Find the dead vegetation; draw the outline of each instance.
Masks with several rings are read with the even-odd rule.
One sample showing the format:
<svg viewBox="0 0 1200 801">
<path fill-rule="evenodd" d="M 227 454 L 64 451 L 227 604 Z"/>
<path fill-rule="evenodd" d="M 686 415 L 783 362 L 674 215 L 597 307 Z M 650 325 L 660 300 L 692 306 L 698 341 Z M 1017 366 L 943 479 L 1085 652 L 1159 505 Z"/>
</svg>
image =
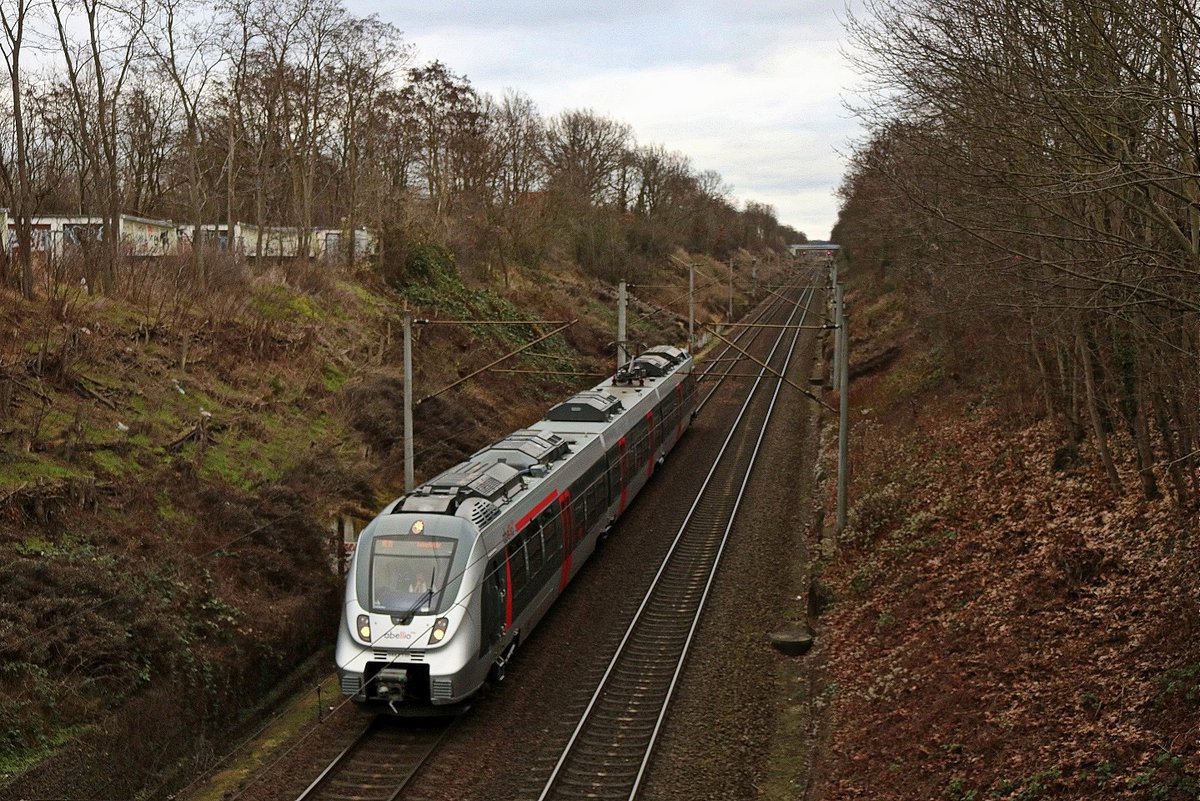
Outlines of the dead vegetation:
<svg viewBox="0 0 1200 801">
<path fill-rule="evenodd" d="M 416 416 L 417 479 L 445 468 L 498 435 L 535 420 L 548 405 L 607 371 L 614 347 L 608 291 L 567 269 L 537 278 L 515 270 L 508 294 L 464 283 L 452 268 L 424 282 L 385 283 L 375 274 L 211 264 L 203 292 L 182 262 L 174 275 L 140 271 L 141 262 L 125 272 L 114 296 L 95 296 L 77 281 L 43 300 L 0 305 L 0 583 L 0 798 L 161 796 L 216 758 L 263 698 L 332 640 L 339 595 L 333 515 L 372 513 L 402 487 L 402 349 L 400 317 L 405 304 L 421 316 L 439 319 L 579 319 L 574 326 L 502 366 L 582 375 L 486 374 L 442 395 L 437 391 L 550 329 L 545 326 L 429 326 L 418 330 L 415 384 Z M 631 339 L 677 342 L 677 322 L 647 314 L 631 320 Z M 679 293 L 662 288 L 643 295 L 651 306 L 668 306 Z M 649 283 L 686 285 L 686 276 L 665 269 Z"/>
<path fill-rule="evenodd" d="M 1037 401 L 975 374 L 960 375 L 928 341 L 916 336 L 886 369 L 868 374 L 852 385 L 853 471 L 849 525 L 820 579 L 833 601 L 823 605 L 819 638 L 832 731 L 813 798 L 936 799 L 960 800 L 1057 798 L 1194 799 L 1200 786 L 1200 752 L 1195 734 L 1200 704 L 1200 651 L 1195 517 L 1168 498 L 1148 500 L 1139 492 L 1133 448 L 1117 464 L 1124 490 L 1114 492 L 1090 440 L 1080 443 L 1067 458 L 1061 451 L 1061 432 L 1052 420 L 1040 419 Z M 861 354 L 885 353 L 887 340 L 860 326 Z M 859 306 L 872 306 L 869 293 L 859 292 Z"/>
</svg>

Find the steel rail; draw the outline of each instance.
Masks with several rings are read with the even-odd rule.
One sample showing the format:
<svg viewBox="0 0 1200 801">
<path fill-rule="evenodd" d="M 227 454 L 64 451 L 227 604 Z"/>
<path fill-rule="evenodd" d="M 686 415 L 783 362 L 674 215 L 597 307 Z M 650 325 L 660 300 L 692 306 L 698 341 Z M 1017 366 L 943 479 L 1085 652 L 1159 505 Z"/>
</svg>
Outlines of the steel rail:
<svg viewBox="0 0 1200 801">
<path fill-rule="evenodd" d="M 722 499 L 726 492 L 708 492 L 719 470 L 737 468 L 737 447 L 731 460 L 724 459 L 738 435 L 743 435 L 742 424 L 753 404 L 763 398 L 758 391 L 769 371 L 763 370 L 749 391 L 704 481 L 662 563 L 616 650 L 542 790 L 539 801 L 545 801 L 553 796 L 571 797 L 572 788 L 587 797 L 597 797 L 599 791 L 594 780 L 589 783 L 586 771 L 583 777 L 572 777 L 568 762 L 585 760 L 589 757 L 579 749 L 585 733 L 597 718 L 600 703 L 612 704 L 617 702 L 619 682 L 618 665 L 626 660 L 633 661 L 638 685 L 630 690 L 624 706 L 618 708 L 618 718 L 624 726 L 634 726 L 637 721 L 636 712 L 653 676 L 642 677 L 637 671 L 650 672 L 658 665 L 653 662 L 654 656 L 640 657 L 633 645 L 636 635 L 661 624 L 650 612 L 658 612 L 653 602 L 658 591 L 672 582 L 680 582 L 693 588 L 700 579 L 705 582 L 689 622 L 685 616 L 671 622 L 687 623 L 688 629 L 671 669 L 671 677 L 657 709 L 648 709 L 656 716 L 645 746 L 627 742 L 629 749 L 640 748 L 640 760 L 635 773 L 626 765 L 615 765 L 604 756 L 591 758 L 601 762 L 586 769 L 605 776 L 605 781 L 616 784 L 621 778 L 614 773 L 626 774 L 623 778 L 631 783 L 622 787 L 606 786 L 607 792 L 604 797 L 633 798 L 641 784 L 651 754 L 684 663 L 730 532 L 734 515 L 743 495 L 766 429 L 766 421 L 762 425 L 745 470 L 736 470 L 724 479 L 731 490 L 734 484 L 739 484 L 733 506 L 727 511 L 715 509 L 716 530 L 706 535 L 704 515 L 714 515 L 712 511 L 699 512 L 702 502 L 709 498 Z M 698 561 L 707 561 L 708 573 L 705 577 L 698 571 L 666 576 L 690 553 L 688 549 L 711 550 L 715 545 L 708 540 L 718 538 L 715 554 Z M 669 658 L 679 646 L 678 635 L 660 635 L 664 641 L 662 649 Z M 776 388 L 763 414 L 769 420 L 779 393 L 780 382 L 776 382 Z M 687 597 L 685 593 L 671 596 L 672 604 L 685 613 Z M 781 332 L 771 347 L 771 360 L 787 335 Z M 800 303 L 796 302 L 788 317 L 807 314 L 808 308 L 800 310 Z M 611 737 L 608 754 L 622 746 L 617 735 Z M 796 329 L 787 356 L 788 365 L 800 331 Z M 689 542 L 685 539 L 696 524 L 693 538 L 698 542 Z M 631 762 L 636 757 L 618 754 L 616 758 Z M 594 723 L 598 728 L 607 724 L 602 719 Z M 639 731 L 645 728 L 644 718 L 637 727 Z M 613 710 L 607 710 L 609 719 L 613 717 Z M 617 795 L 625 792 L 625 786 L 629 787 L 627 795 Z M 805 292 L 811 299 L 812 292 Z"/>
<path fill-rule="evenodd" d="M 700 412 L 727 378 L 739 376 L 733 372 L 736 364 L 743 354 L 739 352 L 739 357 L 732 360 L 733 364 L 724 369 L 724 374 L 716 371 L 718 376 L 712 387 L 697 405 L 696 414 Z M 766 304 L 758 312 L 755 321 L 763 319 L 779 307 L 788 304 L 796 305 L 798 302 L 778 292 L 772 291 L 768 300 L 774 299 L 773 303 Z M 729 361 L 724 357 L 731 352 L 740 350 L 724 337 L 718 337 L 726 346 L 711 363 L 725 363 Z M 753 338 L 764 329 L 743 327 L 736 328 L 733 343 L 739 342 L 743 337 Z M 802 290 L 802 296 L 806 294 L 811 295 L 815 287 L 805 284 L 782 287 Z M 697 376 L 698 381 L 708 381 L 714 372 L 710 369 L 704 371 Z"/>
<path fill-rule="evenodd" d="M 695 632 L 703 612 L 727 543 L 760 451 L 781 390 L 786 379 L 782 378 L 790 367 L 801 330 L 797 328 L 789 345 L 781 375 L 775 384 L 767 411 L 731 512 L 711 568 L 674 673 L 633 786 L 629 794 L 629 799 L 635 798 L 640 788 L 677 684 L 687 658 Z"/>
<path fill-rule="evenodd" d="M 456 722 L 438 719 L 431 726 L 428 719 L 419 728 L 406 719 L 404 727 L 384 716 L 376 716 L 348 747 L 338 754 L 295 801 L 395 801 L 417 773 L 437 749 Z"/>
</svg>

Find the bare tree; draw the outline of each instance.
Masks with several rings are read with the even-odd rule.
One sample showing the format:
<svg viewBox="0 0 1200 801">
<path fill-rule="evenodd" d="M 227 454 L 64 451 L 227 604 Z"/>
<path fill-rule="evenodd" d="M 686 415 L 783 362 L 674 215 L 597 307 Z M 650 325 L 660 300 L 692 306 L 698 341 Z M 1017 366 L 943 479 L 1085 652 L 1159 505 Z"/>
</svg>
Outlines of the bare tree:
<svg viewBox="0 0 1200 801">
<path fill-rule="evenodd" d="M 258 4 L 250 7 L 249 27 L 255 46 L 247 50 L 240 69 L 242 83 L 241 104 L 231 112 L 240 116 L 253 159 L 252 168 L 248 178 L 253 199 L 252 217 L 257 229 L 253 252 L 258 260 L 264 255 L 265 227 L 283 220 L 287 207 L 283 198 L 288 195 L 281 176 L 296 173 L 288 161 L 288 148 L 284 145 L 292 135 L 288 129 L 296 121 L 294 107 L 298 102 L 294 88 L 293 60 L 299 47 L 300 32 L 308 6 L 306 0 L 285 0 L 284 2 Z"/>
<path fill-rule="evenodd" d="M 497 174 L 501 204 L 510 207 L 541 184 L 544 174 L 541 156 L 545 138 L 545 127 L 534 102 L 528 95 L 509 89 L 505 93 L 496 111 L 496 144 L 499 154 Z"/>
<path fill-rule="evenodd" d="M 192 262 L 195 279 L 202 287 L 206 282 L 202 226 L 211 211 L 209 198 L 216 182 L 206 175 L 203 154 L 205 129 L 202 125 L 202 108 L 217 71 L 222 67 L 225 55 L 219 45 L 218 28 L 212 25 L 208 10 L 193 0 L 155 0 L 154 25 L 146 27 L 146 39 L 156 66 L 173 92 L 182 114 L 183 122 L 182 140 L 186 167 L 188 218 L 192 225 Z"/>
<path fill-rule="evenodd" d="M 616 203 L 618 199 L 619 172 L 632 141 L 632 130 L 628 125 L 599 116 L 589 110 L 574 110 L 564 112 L 550 121 L 546 133 L 545 162 L 549 180 L 567 196 L 582 203 L 593 205 Z"/>
<path fill-rule="evenodd" d="M 1110 484 L 1118 482 L 1113 448 L 1132 448 L 1142 491 L 1150 498 L 1160 491 L 1153 471 L 1166 469 L 1181 500 L 1186 470 L 1195 482 L 1198 414 L 1177 399 L 1196 392 L 1200 360 L 1193 333 L 1200 318 L 1200 215 L 1196 113 L 1200 72 L 1194 55 L 1200 39 L 1193 2 L 1154 2 L 1154 13 L 1114 2 L 1006 3 L 999 0 L 876 0 L 851 25 L 865 69 L 879 89 L 859 110 L 873 131 L 846 186 L 838 234 L 851 251 L 902 277 L 928 297 L 953 295 L 957 313 L 942 324 L 950 330 L 972 321 L 998 347 L 1024 346 L 1031 358 L 1003 365 L 1012 376 L 1026 368 L 1071 438 L 1082 436 L 1087 419 Z M 1003 340 L 1012 331 L 1027 331 L 1024 342 Z M 946 336 L 954 349 L 975 337 Z"/>
<path fill-rule="evenodd" d="M 66 79 L 76 111 L 76 119 L 90 168 L 97 177 L 102 211 L 102 258 L 99 277 L 103 291 L 110 292 L 114 289 L 116 263 L 119 253 L 120 219 L 123 201 L 119 154 L 120 144 L 120 98 L 136 62 L 142 56 L 139 47 L 148 11 L 145 0 L 123 0 L 113 3 L 97 0 L 48 0 L 54 19 L 59 45 L 66 69 Z M 85 34 L 81 41 L 75 39 L 76 23 L 80 23 Z"/>
<path fill-rule="evenodd" d="M 247 143 L 249 137 L 246 132 L 246 94 L 248 82 L 247 73 L 250 66 L 250 53 L 255 41 L 253 18 L 255 0 L 219 0 L 216 9 L 222 33 L 221 40 L 225 49 L 226 62 L 230 65 L 208 113 L 212 119 L 213 134 L 210 138 L 215 141 L 219 132 L 223 131 L 225 149 L 221 159 L 221 173 L 225 187 L 225 214 L 227 246 L 231 251 L 239 246 L 234 240 L 239 208 L 239 179 L 242 168 L 241 147 Z"/>
<path fill-rule="evenodd" d="M 408 70 L 407 82 L 398 96 L 416 146 L 416 159 L 436 223 L 444 230 L 455 191 L 462 188 L 465 182 L 463 167 L 469 161 L 464 149 L 472 145 L 482 119 L 481 100 L 465 77 L 455 74 L 438 60 L 425 66 Z"/>
<path fill-rule="evenodd" d="M 327 124 L 332 118 L 334 98 L 329 92 L 333 87 L 328 68 L 339 33 L 347 22 L 347 12 L 338 0 L 306 0 L 299 30 L 299 58 L 294 71 L 295 79 L 293 86 L 298 102 L 289 105 L 296 115 L 285 129 L 290 135 L 285 139 L 293 178 L 293 190 L 299 225 L 299 256 L 306 261 L 311 257 L 311 236 L 314 226 L 315 188 Z"/>
<path fill-rule="evenodd" d="M 11 86 L 12 150 L 11 165 L 1 164 L 10 192 L 20 274 L 21 294 L 29 300 L 34 297 L 34 280 L 32 262 L 32 232 L 30 216 L 32 212 L 32 193 L 29 144 L 23 102 L 25 72 L 21 60 L 27 35 L 27 29 L 40 4 L 37 0 L 14 0 L 15 6 L 0 3 L 0 28 L 4 32 L 0 42 L 0 56 L 4 62 Z M 3 264 L 8 262 L 8 231 L 0 231 L 4 249 Z"/>
<path fill-rule="evenodd" d="M 125 183 L 126 208 L 143 215 L 163 214 L 167 212 L 164 206 L 168 179 L 166 172 L 173 156 L 177 133 L 177 104 L 170 101 L 174 93 L 164 92 L 161 85 L 141 81 L 131 87 L 122 103 L 123 126 L 121 156 Z"/>
<path fill-rule="evenodd" d="M 353 264 L 357 256 L 355 231 L 359 224 L 361 203 L 360 180 L 362 158 L 376 156 L 375 139 L 380 137 L 385 116 L 382 104 L 384 92 L 391 88 L 397 70 L 409 59 L 411 49 L 402 42 L 399 30 L 373 16 L 349 20 L 343 27 L 334 45 L 333 83 L 336 93 L 341 98 L 338 130 L 342 178 L 342 207 L 345 211 L 343 230 L 348 236 L 345 248 L 347 263 Z"/>
</svg>

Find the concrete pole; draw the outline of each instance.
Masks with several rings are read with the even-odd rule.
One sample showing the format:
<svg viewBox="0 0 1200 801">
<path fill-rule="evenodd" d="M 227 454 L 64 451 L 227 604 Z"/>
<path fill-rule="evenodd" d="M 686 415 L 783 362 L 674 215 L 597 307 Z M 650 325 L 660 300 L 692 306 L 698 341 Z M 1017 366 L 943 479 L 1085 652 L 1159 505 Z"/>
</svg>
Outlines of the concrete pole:
<svg viewBox="0 0 1200 801">
<path fill-rule="evenodd" d="M 403 402 L 404 410 L 404 470 L 405 492 L 411 492 L 414 487 L 413 419 L 413 406 L 412 385 L 413 381 L 412 358 L 412 326 L 413 316 L 411 311 L 405 310 L 403 316 L 403 328 L 404 350 L 403 358 L 404 380 Z"/>
<path fill-rule="evenodd" d="M 618 283 L 617 314 L 617 370 L 620 371 L 628 361 L 628 354 L 626 336 L 627 283 L 623 280 Z"/>
<path fill-rule="evenodd" d="M 729 262 L 730 271 L 729 274 L 730 278 L 729 289 L 729 304 L 727 321 L 732 323 L 733 319 L 734 289 L 734 260 L 731 255 Z"/>
<path fill-rule="evenodd" d="M 836 319 L 837 323 L 836 336 L 838 359 L 835 368 L 839 398 L 838 484 L 837 491 L 837 530 L 839 534 L 845 529 L 847 514 L 848 452 L 848 322 L 845 314 L 843 293 L 841 286 L 835 286 Z"/>
<path fill-rule="evenodd" d="M 758 291 L 757 286 L 757 257 L 752 258 L 752 297 L 757 300 Z"/>
<path fill-rule="evenodd" d="M 695 345 L 694 329 L 695 313 L 695 270 L 694 265 L 689 267 L 689 309 L 688 332 L 688 351 L 693 352 Z"/>
</svg>

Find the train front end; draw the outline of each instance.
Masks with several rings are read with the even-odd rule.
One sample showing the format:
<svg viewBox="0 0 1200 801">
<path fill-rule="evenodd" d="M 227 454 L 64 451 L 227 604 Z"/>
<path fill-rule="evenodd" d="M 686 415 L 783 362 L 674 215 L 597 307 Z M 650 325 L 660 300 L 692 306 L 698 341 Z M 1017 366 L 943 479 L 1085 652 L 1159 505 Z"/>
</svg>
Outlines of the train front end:
<svg viewBox="0 0 1200 801">
<path fill-rule="evenodd" d="M 380 515 L 361 533 L 349 573 L 335 657 L 342 693 L 360 703 L 383 705 L 399 715 L 463 701 L 476 690 L 481 680 L 474 674 L 479 652 L 479 603 L 473 588 L 479 587 L 483 560 L 478 532 L 470 522 L 454 516 L 396 513 Z"/>
</svg>

